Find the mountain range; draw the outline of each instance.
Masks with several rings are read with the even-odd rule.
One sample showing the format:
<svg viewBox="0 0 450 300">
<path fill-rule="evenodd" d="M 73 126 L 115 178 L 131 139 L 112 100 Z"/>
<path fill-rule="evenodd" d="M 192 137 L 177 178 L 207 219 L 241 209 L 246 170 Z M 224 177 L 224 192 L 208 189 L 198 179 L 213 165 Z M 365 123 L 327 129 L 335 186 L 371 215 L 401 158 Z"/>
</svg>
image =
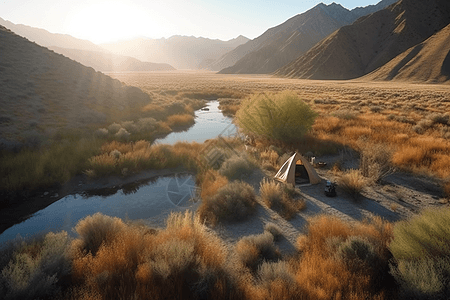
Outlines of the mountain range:
<svg viewBox="0 0 450 300">
<path fill-rule="evenodd" d="M 135 58 L 97 51 L 92 51 L 76 49 L 70 49 L 52 46 L 48 48 L 71 59 L 81 63 L 82 64 L 93 68 L 97 71 L 107 72 L 116 71 L 171 71 L 176 69 L 169 64 L 161 63 L 157 63 L 143 62 Z"/>
<path fill-rule="evenodd" d="M 360 7 L 349 10 L 334 2 L 328 5 L 321 3 L 306 12 L 297 15 L 277 26 L 269 29 L 260 36 L 233 50 L 223 56 L 217 61 L 207 66 L 213 70 L 221 70 L 219 73 L 229 74 L 236 73 L 258 74 L 271 73 L 295 59 L 300 55 L 306 52 L 317 43 L 341 27 L 352 23 L 360 17 L 382 9 L 397 1 L 395 0 L 384 0 L 375 5 Z"/>
<path fill-rule="evenodd" d="M 342 27 L 317 44 L 306 53 L 300 56 L 294 61 L 276 71 L 275 75 L 311 79 L 351 79 L 366 75 L 386 65 L 377 76 L 375 72 L 371 77 L 381 79 L 404 78 L 405 75 L 398 75 L 397 71 L 407 75 L 405 67 L 409 68 L 413 62 L 416 67 L 420 62 L 424 63 L 428 61 L 419 56 L 427 52 L 439 53 L 445 57 L 441 60 L 434 60 L 448 63 L 448 59 L 444 59 L 448 53 L 448 44 L 439 43 L 440 48 L 430 44 L 436 41 L 445 40 L 449 30 L 440 31 L 450 24 L 450 0 L 430 0 L 426 1 L 414 0 L 400 0 L 394 4 L 380 11 L 359 19 L 351 25 Z M 436 66 L 422 65 L 421 67 L 424 71 Z M 446 69 L 444 65 L 435 67 Z M 432 35 L 437 35 L 427 42 Z M 390 65 L 385 64 L 393 60 Z M 405 66 L 410 62 L 409 66 Z"/>
<path fill-rule="evenodd" d="M 250 40 L 242 35 L 228 41 L 216 40 L 201 37 L 173 36 L 169 38 L 155 39 L 141 38 L 118 42 L 117 43 L 101 44 L 103 48 L 113 53 L 120 55 L 132 56 L 143 61 L 149 61 L 163 63 L 167 63 L 178 69 L 198 69 L 203 67 L 210 62 L 219 58 L 224 54 L 232 50 L 238 46 Z"/>
</svg>

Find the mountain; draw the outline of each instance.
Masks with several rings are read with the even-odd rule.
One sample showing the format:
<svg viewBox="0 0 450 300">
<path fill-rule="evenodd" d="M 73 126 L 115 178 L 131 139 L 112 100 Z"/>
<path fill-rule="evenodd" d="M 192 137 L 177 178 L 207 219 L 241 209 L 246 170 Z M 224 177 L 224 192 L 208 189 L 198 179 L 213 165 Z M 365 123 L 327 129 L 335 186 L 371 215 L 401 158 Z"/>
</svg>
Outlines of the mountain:
<svg viewBox="0 0 450 300">
<path fill-rule="evenodd" d="M 401 0 L 396 3 L 380 11 L 359 19 L 351 25 L 342 27 L 291 63 L 277 70 L 276 75 L 301 78 L 320 79 L 350 79 L 359 77 L 369 73 L 384 65 L 408 49 L 421 43 L 445 27 L 450 23 L 450 0 L 430 0 L 426 1 L 416 0 Z"/>
<path fill-rule="evenodd" d="M 176 69 L 168 64 L 160 63 L 143 62 L 134 58 L 101 52 L 75 49 L 69 49 L 57 47 L 48 47 L 57 53 L 61 54 L 86 66 L 91 67 L 98 71 L 108 72 L 109 71 L 169 71 Z"/>
<path fill-rule="evenodd" d="M 173 36 L 167 39 L 152 39 L 142 38 L 119 42 L 115 43 L 103 44 L 101 46 L 111 52 L 120 55 L 130 56 L 143 61 L 149 61 L 161 63 L 166 63 L 171 65 L 178 69 L 197 69 L 203 66 L 212 59 L 217 59 L 224 54 L 249 40 L 242 36 L 236 38 L 228 41 L 214 40 L 200 37 L 186 36 Z"/>
<path fill-rule="evenodd" d="M 365 76 L 363 78 L 370 80 L 394 80 L 420 82 L 441 83 L 450 80 L 450 24 L 443 29 L 433 35 L 425 41 L 417 45 L 410 48 L 387 63 L 380 68 Z"/>
<path fill-rule="evenodd" d="M 105 52 L 105 49 L 89 41 L 75 38 L 69 35 L 63 34 L 59 34 L 51 33 L 43 29 L 36 28 L 20 24 L 15 24 L 11 22 L 3 20 L 4 19 L 0 18 L 0 25 L 1 25 L 9 29 L 18 35 L 24 37 L 29 40 L 33 41 L 42 46 L 47 47 L 53 46 L 72 49 L 79 49 L 83 50 Z"/>
<path fill-rule="evenodd" d="M 213 70 L 222 70 L 218 73 L 270 73 L 285 65 L 307 51 L 317 43 L 336 30 L 341 27 L 352 23 L 361 16 L 383 8 L 395 2 L 397 0 L 384 0 L 375 5 L 349 10 L 334 2 L 328 5 L 321 3 L 309 10 L 293 17 L 281 24 L 268 30 L 260 36 L 254 39 L 226 54 L 217 61 L 208 66 Z"/>
<path fill-rule="evenodd" d="M 74 128 L 91 130 L 96 127 L 113 122 L 117 117 L 126 118 L 138 111 L 145 105 L 151 102 L 149 96 L 138 88 L 127 86 L 121 82 L 65 57 L 15 34 L 4 27 L 0 25 L 0 97 L 1 101 L 0 118 L 0 144 L 13 146 L 20 142 L 33 141 L 43 139 L 60 129 Z"/>
</svg>

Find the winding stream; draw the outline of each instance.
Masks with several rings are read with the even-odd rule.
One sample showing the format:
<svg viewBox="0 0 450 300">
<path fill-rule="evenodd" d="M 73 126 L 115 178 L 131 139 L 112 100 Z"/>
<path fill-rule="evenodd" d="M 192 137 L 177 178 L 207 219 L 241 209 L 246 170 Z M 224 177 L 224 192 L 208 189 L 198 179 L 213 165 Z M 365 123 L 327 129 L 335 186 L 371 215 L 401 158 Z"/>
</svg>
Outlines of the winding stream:
<svg viewBox="0 0 450 300">
<path fill-rule="evenodd" d="M 172 211 L 183 211 L 187 208 L 195 208 L 197 204 L 192 202 L 196 194 L 195 177 L 191 174 L 175 174 L 171 176 L 157 177 L 109 189 L 85 191 L 81 194 L 68 195 L 37 212 L 28 219 L 5 230 L 0 236 L 0 244 L 19 236 L 26 237 L 51 231 L 56 232 L 64 230 L 74 237 L 73 228 L 79 220 L 87 216 L 100 212 L 106 215 L 132 220 L 137 219 L 157 219 L 159 226 Z M 210 101 L 206 107 L 210 110 L 200 110 L 195 112 L 195 124 L 185 132 L 174 132 L 156 142 L 163 144 L 173 144 L 178 141 L 197 142 L 201 143 L 208 139 L 214 138 L 225 131 L 234 128 L 231 118 L 225 117 L 218 108 L 218 101 Z"/>
</svg>

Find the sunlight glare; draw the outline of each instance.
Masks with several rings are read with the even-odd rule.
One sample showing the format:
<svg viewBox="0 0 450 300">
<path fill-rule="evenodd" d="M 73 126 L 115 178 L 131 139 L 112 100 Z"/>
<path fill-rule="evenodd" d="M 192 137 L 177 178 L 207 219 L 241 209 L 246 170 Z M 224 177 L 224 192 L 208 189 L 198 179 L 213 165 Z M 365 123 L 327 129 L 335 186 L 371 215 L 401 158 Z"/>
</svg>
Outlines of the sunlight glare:
<svg viewBox="0 0 450 300">
<path fill-rule="evenodd" d="M 100 2 L 95 2 L 87 6 L 83 6 L 78 10 L 74 12 L 67 25 L 69 30 L 74 33 L 77 37 L 90 40 L 95 43 L 102 43 L 116 41 L 122 39 L 132 38 L 142 35 L 151 36 L 152 30 L 157 24 L 156 20 L 147 12 L 140 9 L 136 6 L 123 1 L 102 1 Z"/>
</svg>

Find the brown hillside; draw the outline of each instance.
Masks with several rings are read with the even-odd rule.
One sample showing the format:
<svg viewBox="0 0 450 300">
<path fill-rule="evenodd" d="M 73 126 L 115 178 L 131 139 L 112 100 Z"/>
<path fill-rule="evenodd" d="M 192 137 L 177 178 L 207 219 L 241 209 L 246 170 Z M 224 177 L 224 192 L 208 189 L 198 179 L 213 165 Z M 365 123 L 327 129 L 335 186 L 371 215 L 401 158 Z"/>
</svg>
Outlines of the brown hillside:
<svg viewBox="0 0 450 300">
<path fill-rule="evenodd" d="M 369 73 L 382 66 L 411 47 L 424 41 L 450 23 L 450 0 L 431 0 L 427 1 L 413 0 L 401 0 L 383 10 L 359 19 L 351 25 L 342 27 L 315 46 L 309 51 L 291 63 L 277 70 L 276 75 L 312 79 L 350 79 L 359 77 Z"/>
<path fill-rule="evenodd" d="M 363 77 L 370 80 L 393 80 L 419 82 L 441 83 L 450 80 L 450 24 L 438 32 L 424 42 L 410 48 L 406 51 L 396 57 L 382 67 Z"/>
<path fill-rule="evenodd" d="M 118 118 L 124 118 L 150 102 L 149 96 L 137 88 L 124 85 L 119 81 L 80 64 L 65 57 L 20 37 L 4 27 L 0 25 L 0 144 L 12 145 L 16 142 L 48 136 L 59 129 L 66 128 L 88 128 L 94 125 L 104 124 Z"/>
<path fill-rule="evenodd" d="M 349 10 L 338 4 L 334 3 L 327 5 L 321 3 L 309 10 L 293 17 L 281 24 L 268 30 L 263 34 L 257 38 L 239 47 L 223 56 L 220 60 L 208 66 L 213 70 L 217 70 L 217 67 L 223 67 L 219 73 L 228 74 L 234 73 L 247 74 L 266 74 L 271 73 L 294 60 L 300 55 L 306 52 L 317 43 L 339 28 L 352 23 L 360 17 L 374 12 L 384 8 L 391 4 L 395 3 L 396 0 L 383 0 L 376 5 L 372 5 Z"/>
</svg>

